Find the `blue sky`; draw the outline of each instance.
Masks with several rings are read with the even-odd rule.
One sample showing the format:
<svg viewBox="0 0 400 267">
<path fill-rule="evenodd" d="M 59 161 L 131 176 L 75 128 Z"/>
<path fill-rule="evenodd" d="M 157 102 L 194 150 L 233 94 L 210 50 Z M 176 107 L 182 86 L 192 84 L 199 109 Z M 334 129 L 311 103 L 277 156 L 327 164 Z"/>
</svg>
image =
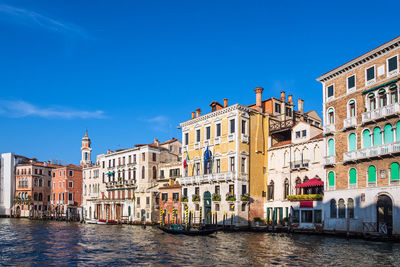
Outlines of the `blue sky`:
<svg viewBox="0 0 400 267">
<path fill-rule="evenodd" d="M 228 98 L 230 103 L 250 104 L 255 102 L 254 87 L 264 86 L 263 98 L 279 95 L 281 90 L 305 100 L 305 109 L 321 111 L 322 90 L 316 79 L 320 75 L 399 35 L 399 1 L 386 1 L 384 5 L 373 1 L 222 1 L 156 1 L 54 1 L 27 0 L 23 1 L 0 1 L 0 58 L 0 151 L 17 153 L 42 160 L 57 159 L 69 163 L 79 163 L 81 139 L 87 127 L 95 155 L 113 149 L 130 147 L 137 143 L 151 142 L 155 137 L 164 140 L 173 137 L 182 138 L 175 126 L 190 118 L 190 112 L 198 108 L 208 113 L 210 102 Z"/>
</svg>

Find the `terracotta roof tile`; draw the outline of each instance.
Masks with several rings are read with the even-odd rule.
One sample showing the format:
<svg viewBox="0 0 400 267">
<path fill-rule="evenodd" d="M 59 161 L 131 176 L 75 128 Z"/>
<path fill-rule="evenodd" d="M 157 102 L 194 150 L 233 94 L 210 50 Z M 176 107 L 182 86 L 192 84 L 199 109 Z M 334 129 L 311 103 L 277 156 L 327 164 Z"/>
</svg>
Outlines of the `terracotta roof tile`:
<svg viewBox="0 0 400 267">
<path fill-rule="evenodd" d="M 287 140 L 279 142 L 278 143 L 270 147 L 272 148 L 282 146 L 287 145 L 292 143 L 291 140 Z"/>
</svg>

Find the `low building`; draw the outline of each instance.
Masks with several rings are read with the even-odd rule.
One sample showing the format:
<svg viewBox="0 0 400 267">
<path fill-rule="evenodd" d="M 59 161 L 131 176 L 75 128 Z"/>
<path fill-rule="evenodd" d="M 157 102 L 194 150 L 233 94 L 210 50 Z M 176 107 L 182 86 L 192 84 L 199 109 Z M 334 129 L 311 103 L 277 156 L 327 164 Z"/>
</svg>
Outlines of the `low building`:
<svg viewBox="0 0 400 267">
<path fill-rule="evenodd" d="M 159 192 L 161 197 L 160 206 L 160 213 L 161 219 L 164 224 L 175 223 L 182 224 L 181 218 L 182 214 L 181 207 L 181 185 L 177 184 L 171 184 L 171 185 L 159 187 Z"/>
</svg>

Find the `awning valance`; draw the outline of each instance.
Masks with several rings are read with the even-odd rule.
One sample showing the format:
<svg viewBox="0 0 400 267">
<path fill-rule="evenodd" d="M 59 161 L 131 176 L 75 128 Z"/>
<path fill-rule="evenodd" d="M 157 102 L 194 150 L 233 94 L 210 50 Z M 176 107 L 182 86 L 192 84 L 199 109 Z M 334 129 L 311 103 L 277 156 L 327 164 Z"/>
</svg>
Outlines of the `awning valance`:
<svg viewBox="0 0 400 267">
<path fill-rule="evenodd" d="M 111 175 L 116 173 L 114 172 L 110 172 L 106 173 L 106 175 Z"/>
<path fill-rule="evenodd" d="M 393 79 L 395 80 L 392 80 L 383 84 L 382 84 L 378 86 L 376 86 L 372 88 L 362 92 L 363 95 L 367 93 L 375 90 L 380 88 L 394 83 L 398 81 L 399 80 L 400 80 L 400 79 Z"/>
<path fill-rule="evenodd" d="M 301 184 L 296 185 L 296 188 L 313 187 L 317 187 L 322 186 L 324 185 L 323 181 L 319 178 L 313 178 Z"/>
</svg>

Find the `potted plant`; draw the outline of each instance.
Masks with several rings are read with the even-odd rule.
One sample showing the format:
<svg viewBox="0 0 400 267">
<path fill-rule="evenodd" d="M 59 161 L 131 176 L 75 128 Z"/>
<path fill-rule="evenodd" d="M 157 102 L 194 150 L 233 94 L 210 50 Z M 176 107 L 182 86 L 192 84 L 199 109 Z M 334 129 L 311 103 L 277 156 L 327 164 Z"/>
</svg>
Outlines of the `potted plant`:
<svg viewBox="0 0 400 267">
<path fill-rule="evenodd" d="M 227 193 L 226 196 L 226 201 L 236 201 L 236 199 L 234 195 L 230 193 Z"/>
<path fill-rule="evenodd" d="M 244 201 L 249 201 L 250 199 L 250 198 L 249 194 L 244 194 L 241 196 L 241 200 Z"/>
<path fill-rule="evenodd" d="M 195 202 L 200 201 L 200 196 L 196 194 L 193 194 L 192 197 L 192 201 Z"/>
<path fill-rule="evenodd" d="M 184 195 L 181 197 L 181 202 L 188 202 L 188 197 Z"/>
<path fill-rule="evenodd" d="M 212 196 L 212 201 L 221 201 L 221 195 L 217 193 L 213 193 Z"/>
</svg>

